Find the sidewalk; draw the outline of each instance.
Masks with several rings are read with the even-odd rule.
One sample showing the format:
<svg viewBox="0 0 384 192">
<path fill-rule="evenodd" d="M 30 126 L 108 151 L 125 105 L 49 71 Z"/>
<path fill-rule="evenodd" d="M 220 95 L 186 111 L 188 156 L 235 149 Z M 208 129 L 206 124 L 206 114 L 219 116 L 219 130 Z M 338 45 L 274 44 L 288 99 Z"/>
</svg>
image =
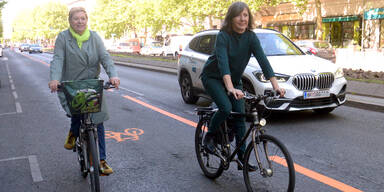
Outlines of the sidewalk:
<svg viewBox="0 0 384 192">
<path fill-rule="evenodd" d="M 347 86 L 347 101 L 345 105 L 364 109 L 376 111 L 384 113 L 384 84 L 367 83 L 363 82 L 355 81 L 348 81 Z M 140 59 L 130 58 L 116 57 L 112 56 L 113 60 L 117 64 L 146 69 L 164 72 L 175 74 L 177 73 L 177 61 L 171 62 L 151 60 L 152 59 Z"/>
</svg>

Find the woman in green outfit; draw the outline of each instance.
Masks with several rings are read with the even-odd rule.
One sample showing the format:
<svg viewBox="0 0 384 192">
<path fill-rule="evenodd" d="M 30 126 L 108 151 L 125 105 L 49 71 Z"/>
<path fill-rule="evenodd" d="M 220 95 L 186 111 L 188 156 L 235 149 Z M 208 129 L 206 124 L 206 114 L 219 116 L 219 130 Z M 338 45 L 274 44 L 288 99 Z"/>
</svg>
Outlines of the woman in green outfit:
<svg viewBox="0 0 384 192">
<path fill-rule="evenodd" d="M 88 16 L 84 8 L 80 7 L 73 7 L 69 12 L 69 19 L 70 28 L 60 33 L 56 39 L 53 59 L 50 66 L 50 81 L 48 85 L 52 92 L 56 92 L 61 81 L 94 79 L 98 79 L 100 72 L 100 64 L 102 65 L 110 79 L 108 80 L 117 88 L 119 87 L 120 81 L 117 75 L 114 64 L 101 39 L 96 32 L 89 30 L 87 27 Z M 109 119 L 105 101 L 103 96 L 101 111 L 92 115 L 92 119 L 93 123 L 97 124 L 97 128 L 99 144 L 100 162 L 100 169 L 103 174 L 109 174 L 114 173 L 112 169 L 106 162 L 105 135 L 103 122 Z M 79 135 L 80 119 L 80 115 L 71 115 L 64 94 L 60 91 L 58 95 L 61 103 L 64 109 L 71 118 L 71 128 L 65 142 L 64 147 L 69 150 L 74 149 L 76 137 Z"/>
<path fill-rule="evenodd" d="M 269 79 L 274 90 L 278 92 L 280 96 L 284 96 L 285 90 L 279 87 L 273 71 L 268 60 L 265 55 L 258 39 L 255 33 L 251 31 L 253 23 L 253 18 L 249 8 L 244 2 L 234 2 L 229 8 L 222 27 L 217 36 L 215 50 L 212 56 L 210 56 L 204 66 L 201 76 L 201 80 L 206 91 L 211 97 L 218 107 L 218 110 L 211 119 L 206 137 L 204 139 L 204 143 L 206 150 L 210 153 L 215 152 L 214 137 L 219 126 L 227 118 L 231 111 L 244 113 L 244 101 L 243 97 L 241 77 L 249 61 L 252 53 L 255 56 L 266 78 Z M 245 134 L 245 118 L 236 118 L 234 122 L 236 129 L 236 142 L 238 143 Z M 245 143 L 238 153 L 238 158 L 242 163 L 245 150 Z M 250 169 L 256 169 L 252 165 Z"/>
</svg>

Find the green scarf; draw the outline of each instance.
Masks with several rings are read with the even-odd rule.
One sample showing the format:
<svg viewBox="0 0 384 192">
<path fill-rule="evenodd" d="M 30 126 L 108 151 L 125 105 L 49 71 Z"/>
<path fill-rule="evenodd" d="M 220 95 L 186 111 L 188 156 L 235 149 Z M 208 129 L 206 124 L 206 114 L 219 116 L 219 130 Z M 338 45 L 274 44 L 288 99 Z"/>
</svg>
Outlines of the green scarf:
<svg viewBox="0 0 384 192">
<path fill-rule="evenodd" d="M 88 40 L 90 36 L 90 32 L 88 28 L 88 26 L 85 30 L 82 35 L 77 34 L 72 28 L 71 26 L 70 29 L 69 27 L 70 32 L 74 38 L 75 38 L 80 49 L 82 48 L 82 44 L 83 42 Z"/>
</svg>

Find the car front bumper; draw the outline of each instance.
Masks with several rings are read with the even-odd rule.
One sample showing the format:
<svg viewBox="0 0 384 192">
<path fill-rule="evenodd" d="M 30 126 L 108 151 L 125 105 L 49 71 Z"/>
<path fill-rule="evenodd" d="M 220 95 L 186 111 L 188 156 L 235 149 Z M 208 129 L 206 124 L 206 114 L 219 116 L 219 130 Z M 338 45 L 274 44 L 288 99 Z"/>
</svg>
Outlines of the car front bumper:
<svg viewBox="0 0 384 192">
<path fill-rule="evenodd" d="M 339 78 L 334 81 L 331 88 L 325 90 L 329 91 L 330 95 L 329 97 L 318 98 L 308 99 L 304 99 L 304 92 L 306 91 L 301 91 L 297 89 L 291 84 L 289 82 L 285 83 L 279 83 L 280 87 L 282 87 L 286 90 L 286 94 L 284 99 L 277 99 L 277 100 L 264 105 L 267 109 L 275 111 L 297 111 L 318 109 L 325 108 L 335 108 L 345 103 L 346 101 L 346 95 L 347 81 L 343 78 Z M 269 86 L 268 83 L 263 91 L 264 92 L 272 90 L 269 82 Z M 262 92 L 258 94 L 263 94 Z"/>
</svg>

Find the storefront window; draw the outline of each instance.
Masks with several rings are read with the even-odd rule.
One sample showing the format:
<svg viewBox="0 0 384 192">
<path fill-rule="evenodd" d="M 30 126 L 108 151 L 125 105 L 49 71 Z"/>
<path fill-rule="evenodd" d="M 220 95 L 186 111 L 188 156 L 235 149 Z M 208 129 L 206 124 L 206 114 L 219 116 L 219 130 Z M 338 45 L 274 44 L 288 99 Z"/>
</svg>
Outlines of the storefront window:
<svg viewBox="0 0 384 192">
<path fill-rule="evenodd" d="M 342 22 L 342 32 L 343 34 L 342 39 L 343 43 L 343 47 L 346 47 L 353 44 L 353 40 L 354 30 L 353 32 L 354 27 L 354 23 L 352 22 Z"/>
</svg>

